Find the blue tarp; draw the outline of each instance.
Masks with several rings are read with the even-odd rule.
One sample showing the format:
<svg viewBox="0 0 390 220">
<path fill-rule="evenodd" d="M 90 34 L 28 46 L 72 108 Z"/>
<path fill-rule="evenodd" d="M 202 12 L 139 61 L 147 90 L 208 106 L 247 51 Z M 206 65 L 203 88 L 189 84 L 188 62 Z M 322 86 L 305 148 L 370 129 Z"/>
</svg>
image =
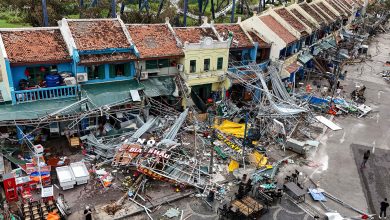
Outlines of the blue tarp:
<svg viewBox="0 0 390 220">
<path fill-rule="evenodd" d="M 313 199 L 313 200 L 317 201 L 321 201 L 323 202 L 327 201 L 324 195 L 316 189 L 310 189 L 309 187 L 309 192 Z"/>
<path fill-rule="evenodd" d="M 306 95 L 302 97 L 303 99 L 308 100 L 310 104 L 316 105 L 327 104 L 329 103 L 329 100 L 323 98 L 313 97 L 315 96 L 310 97 Z"/>
</svg>

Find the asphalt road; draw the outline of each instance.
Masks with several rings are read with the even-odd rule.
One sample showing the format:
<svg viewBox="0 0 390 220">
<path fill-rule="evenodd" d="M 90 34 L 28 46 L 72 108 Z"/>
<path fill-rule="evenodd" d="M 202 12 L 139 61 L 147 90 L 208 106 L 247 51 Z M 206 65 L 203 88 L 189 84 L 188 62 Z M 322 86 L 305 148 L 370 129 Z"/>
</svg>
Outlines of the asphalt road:
<svg viewBox="0 0 390 220">
<path fill-rule="evenodd" d="M 390 34 L 381 34 L 374 38 L 369 48 L 369 52 L 372 56 L 371 60 L 361 63 L 347 66 L 343 69 L 348 71 L 347 79 L 341 82 L 345 89 L 347 96 L 352 91 L 357 83 L 363 83 L 367 87 L 365 95 L 367 104 L 374 110 L 368 116 L 361 118 L 357 118 L 352 116 L 340 117 L 335 117 L 334 122 L 341 126 L 343 129 L 339 131 L 328 131 L 321 140 L 321 144 L 314 159 L 323 165 L 318 169 L 313 169 L 311 172 L 312 179 L 319 183 L 320 187 L 352 206 L 366 212 L 374 212 L 374 210 L 370 210 L 368 204 L 371 203 L 376 203 L 377 198 L 373 199 L 378 195 L 367 196 L 365 193 L 366 186 L 363 185 L 360 179 L 353 152 L 353 147 L 359 145 L 363 145 L 369 148 L 373 151 L 375 156 L 385 151 L 390 149 L 390 85 L 381 78 L 380 73 L 385 69 L 384 62 L 390 60 Z M 339 212 L 345 216 L 357 216 L 358 214 L 337 204 L 328 202 L 329 207 Z M 374 178 L 369 180 L 373 183 L 373 191 L 378 191 L 382 185 L 378 183 L 379 179 Z M 381 192 L 381 197 L 385 196 L 390 197 L 389 190 Z M 383 170 L 384 175 L 390 176 L 388 170 Z M 390 181 L 386 183 L 382 183 L 388 186 Z"/>
</svg>

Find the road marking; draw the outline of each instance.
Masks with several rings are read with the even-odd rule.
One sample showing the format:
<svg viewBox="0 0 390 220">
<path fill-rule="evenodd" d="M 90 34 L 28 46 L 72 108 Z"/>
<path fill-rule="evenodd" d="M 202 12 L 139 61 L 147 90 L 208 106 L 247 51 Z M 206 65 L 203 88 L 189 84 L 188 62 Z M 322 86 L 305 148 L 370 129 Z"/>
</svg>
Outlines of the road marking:
<svg viewBox="0 0 390 220">
<path fill-rule="evenodd" d="M 372 152 L 374 155 L 375 151 L 375 146 L 376 144 L 375 139 L 372 144 L 373 144 Z"/>
<path fill-rule="evenodd" d="M 385 93 L 382 91 L 378 91 L 378 101 L 380 101 L 381 93 Z"/>
<path fill-rule="evenodd" d="M 340 140 L 341 145 L 345 140 L 346 133 L 345 130 L 341 139 Z"/>
<path fill-rule="evenodd" d="M 378 125 L 379 121 L 380 116 L 378 112 L 376 116 L 377 120 L 376 119 Z"/>
</svg>

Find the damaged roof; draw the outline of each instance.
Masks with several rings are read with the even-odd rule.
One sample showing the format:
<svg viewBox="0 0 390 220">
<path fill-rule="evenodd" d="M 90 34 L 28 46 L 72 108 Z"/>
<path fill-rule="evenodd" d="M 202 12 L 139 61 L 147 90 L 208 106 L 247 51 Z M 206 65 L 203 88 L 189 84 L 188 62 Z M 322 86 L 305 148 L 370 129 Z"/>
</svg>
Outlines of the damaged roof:
<svg viewBox="0 0 390 220">
<path fill-rule="evenodd" d="M 331 11 L 323 2 L 319 2 L 317 5 L 328 15 L 332 18 L 334 18 L 335 21 L 338 16 Z"/>
<path fill-rule="evenodd" d="M 77 49 L 82 51 L 85 50 L 102 50 L 112 48 L 130 48 L 131 45 L 125 34 L 121 24 L 118 19 L 78 19 L 76 20 L 66 20 L 70 29 L 70 31 L 75 42 Z"/>
<path fill-rule="evenodd" d="M 229 37 L 229 32 L 233 32 L 233 41 L 237 41 L 239 43 L 235 44 L 231 44 L 230 48 L 250 48 L 254 46 L 250 39 L 242 28 L 239 24 L 215 24 L 214 26 L 218 33 L 222 38 L 223 40 L 227 40 Z"/>
<path fill-rule="evenodd" d="M 319 15 L 313 8 L 306 3 L 303 3 L 299 4 L 300 7 L 312 17 L 321 25 L 319 26 L 323 26 L 325 24 L 326 20 Z"/>
<path fill-rule="evenodd" d="M 306 31 L 306 27 L 297 19 L 292 15 L 290 13 L 287 9 L 283 8 L 281 8 L 274 11 L 280 16 L 295 29 L 301 33 L 304 33 L 302 32 Z"/>
<path fill-rule="evenodd" d="M 218 40 L 217 36 L 211 27 L 184 27 L 186 28 L 180 27 L 176 27 L 178 28 L 174 28 L 174 30 L 176 34 L 183 43 L 185 42 L 192 43 L 199 43 L 202 39 L 206 37 L 210 37 L 214 40 Z"/>
<path fill-rule="evenodd" d="M 315 25 L 311 22 L 296 9 L 292 9 L 290 12 L 292 13 L 304 23 L 313 30 L 316 30 L 317 29 Z"/>
<path fill-rule="evenodd" d="M 8 58 L 12 66 L 13 65 L 32 64 L 53 63 L 70 62 L 71 60 L 66 44 L 58 28 L 36 28 L 32 29 L 0 30 L 0 32 Z"/>
<path fill-rule="evenodd" d="M 341 2 L 340 1 L 332 0 L 334 3 L 335 4 L 345 11 L 348 15 L 349 16 L 353 15 L 352 14 L 352 9 L 347 6 Z"/>
<path fill-rule="evenodd" d="M 183 51 L 178 45 L 174 35 L 169 28 L 167 24 L 133 24 L 129 25 L 126 25 L 134 43 L 138 50 L 141 58 L 164 57 L 176 56 L 180 56 L 184 55 Z"/>
<path fill-rule="evenodd" d="M 348 12 L 342 9 L 341 6 L 340 6 L 333 1 L 331 0 L 327 0 L 327 4 L 328 3 L 337 11 L 341 14 L 344 15 L 348 15 Z"/>
<path fill-rule="evenodd" d="M 258 35 L 252 31 L 249 31 L 248 33 L 251 37 L 253 41 L 258 43 L 258 47 L 261 48 L 270 48 L 271 46 L 272 45 L 268 43 Z"/>
<path fill-rule="evenodd" d="M 259 17 L 262 22 L 266 25 L 275 33 L 287 44 L 293 43 L 293 42 L 297 40 L 297 38 L 293 35 L 278 22 L 271 16 L 269 15 L 265 15 L 267 16 L 261 16 Z"/>
<path fill-rule="evenodd" d="M 332 23 L 333 22 L 333 18 L 332 18 L 324 12 L 322 10 L 324 9 L 319 6 L 318 7 L 318 3 L 315 4 L 311 4 L 311 6 L 314 10 L 315 9 L 316 12 L 322 16 L 322 18 L 324 18 L 328 23 Z M 335 16 L 334 18 L 336 18 Z"/>
<path fill-rule="evenodd" d="M 136 60 L 137 58 L 134 54 L 126 52 L 117 52 L 117 53 L 97 54 L 88 54 L 80 55 L 80 60 L 79 64 L 86 65 L 92 65 L 104 63 L 114 63 L 125 62 L 133 60 Z"/>
</svg>

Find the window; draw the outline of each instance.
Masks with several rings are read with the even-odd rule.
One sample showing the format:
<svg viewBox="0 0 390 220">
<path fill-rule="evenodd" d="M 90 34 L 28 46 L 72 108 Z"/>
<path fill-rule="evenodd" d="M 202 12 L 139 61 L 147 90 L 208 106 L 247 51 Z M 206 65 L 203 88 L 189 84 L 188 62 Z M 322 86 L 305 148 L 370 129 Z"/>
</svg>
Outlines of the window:
<svg viewBox="0 0 390 220">
<path fill-rule="evenodd" d="M 110 78 L 121 77 L 130 76 L 130 64 L 128 63 L 124 64 L 111 64 L 110 67 L 109 72 Z"/>
<path fill-rule="evenodd" d="M 217 70 L 221 70 L 223 67 L 223 57 L 219 57 L 217 60 Z"/>
<path fill-rule="evenodd" d="M 190 60 L 190 73 L 192 73 L 196 72 L 196 60 Z"/>
<path fill-rule="evenodd" d="M 43 86 L 44 86 L 45 76 L 50 73 L 56 73 L 57 71 L 57 67 L 58 66 L 54 65 L 49 67 L 44 66 L 34 67 L 27 67 L 25 71 L 25 76 L 27 76 L 28 80 L 29 87 L 33 87 L 38 85 Z"/>
<path fill-rule="evenodd" d="M 105 70 L 104 65 L 94 65 L 87 67 L 88 78 L 89 80 L 100 79 L 105 79 Z"/>
<path fill-rule="evenodd" d="M 210 59 L 204 59 L 204 71 L 209 71 L 210 69 Z"/>
<path fill-rule="evenodd" d="M 170 60 L 168 59 L 163 59 L 159 60 L 147 60 L 146 63 L 146 70 L 151 69 L 155 69 L 169 67 L 170 65 Z"/>
</svg>

